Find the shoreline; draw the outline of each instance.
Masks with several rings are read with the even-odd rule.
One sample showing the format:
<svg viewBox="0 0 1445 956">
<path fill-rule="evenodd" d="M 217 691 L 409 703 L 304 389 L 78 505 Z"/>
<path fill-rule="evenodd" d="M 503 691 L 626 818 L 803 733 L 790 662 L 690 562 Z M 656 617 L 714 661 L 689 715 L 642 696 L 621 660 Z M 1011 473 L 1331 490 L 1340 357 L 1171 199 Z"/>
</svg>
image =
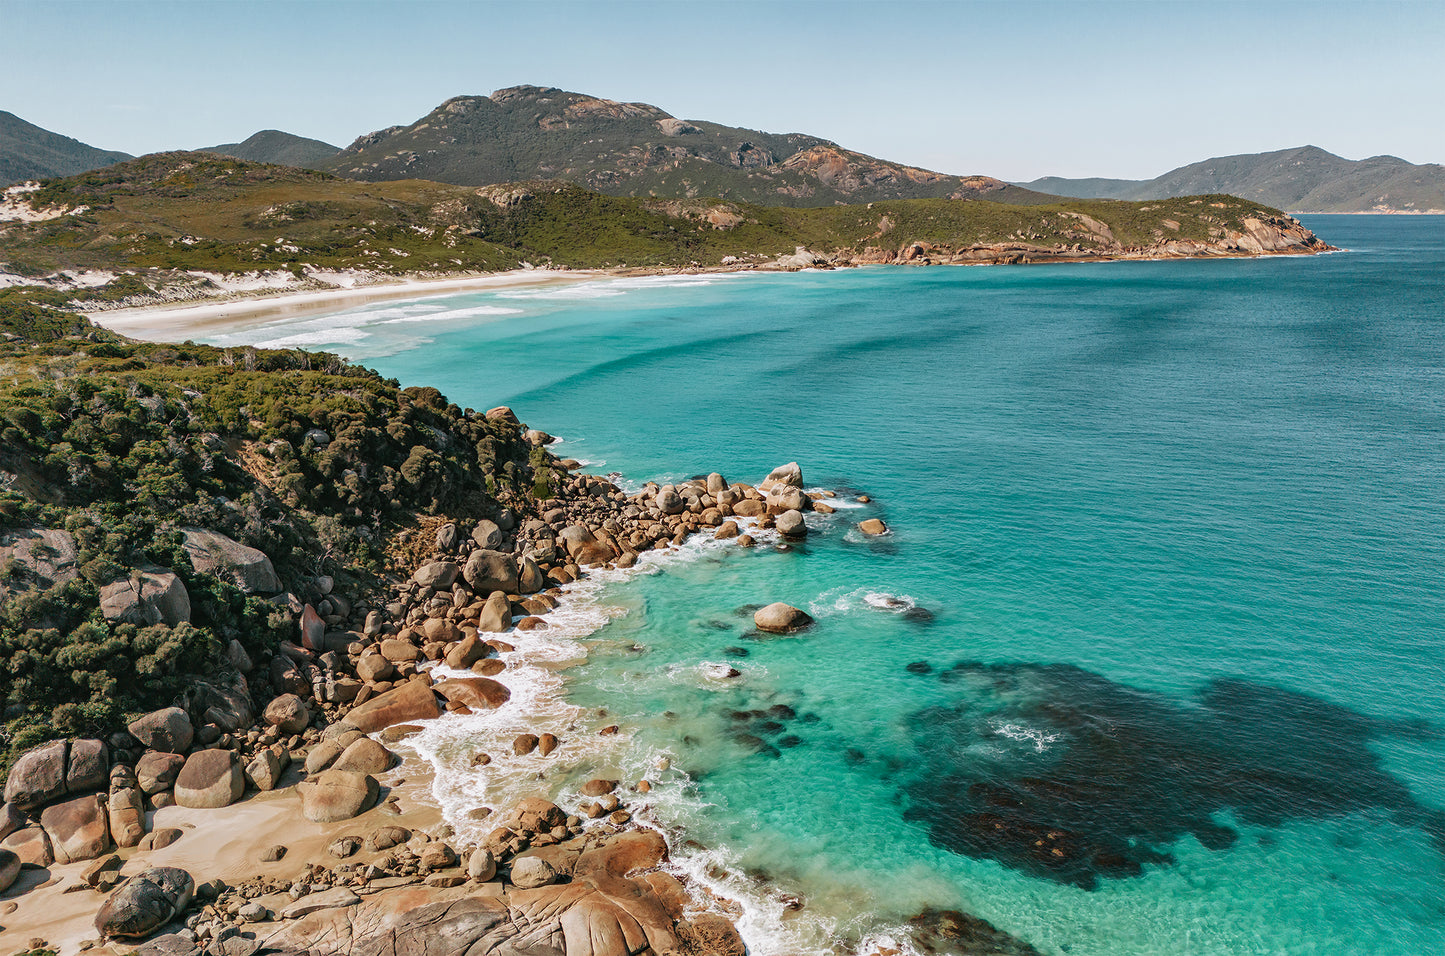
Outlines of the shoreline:
<svg viewBox="0 0 1445 956">
<path fill-rule="evenodd" d="M 1159 253 L 1076 254 L 1027 249 L 979 259 L 956 253 L 940 259 L 833 261 L 806 267 L 785 267 L 771 261 L 712 266 L 617 267 L 601 269 L 522 269 L 499 272 L 423 278 L 409 276 L 352 287 L 327 289 L 265 290 L 255 294 L 225 293 L 215 296 L 110 309 L 92 309 L 78 312 L 95 324 L 123 336 L 158 342 L 176 342 L 192 338 L 185 333 L 219 334 L 252 330 L 283 319 L 329 314 L 379 302 L 420 300 L 476 291 L 538 287 L 625 278 L 720 275 L 774 274 L 859 269 L 883 266 L 929 267 L 934 266 L 1049 265 L 1256 259 L 1325 255 L 1346 250 L 1327 245 L 1325 249 L 1292 249 L 1254 253 L 1224 252 L 1201 254 Z"/>
</svg>

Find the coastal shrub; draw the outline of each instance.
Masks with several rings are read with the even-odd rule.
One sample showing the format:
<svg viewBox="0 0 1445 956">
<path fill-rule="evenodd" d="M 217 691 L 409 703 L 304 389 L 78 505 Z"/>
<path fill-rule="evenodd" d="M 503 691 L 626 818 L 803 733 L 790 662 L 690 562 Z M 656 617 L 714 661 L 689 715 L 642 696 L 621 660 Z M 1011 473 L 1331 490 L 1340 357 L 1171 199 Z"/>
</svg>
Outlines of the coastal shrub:
<svg viewBox="0 0 1445 956">
<path fill-rule="evenodd" d="M 207 527 L 267 553 L 285 582 L 303 593 L 318 573 L 363 589 L 388 567 L 384 541 L 423 512 L 474 520 L 531 490 L 534 465 L 517 426 L 456 407 L 435 389 L 409 389 L 327 353 L 130 342 L 45 304 L 4 299 L 0 323 L 0 414 L 0 532 L 37 527 L 68 530 L 76 541 L 78 576 L 44 591 L 24 590 L 25 582 L 7 577 L 8 596 L 0 606 L 0 687 L 4 708 L 0 770 L 27 747 L 54 736 L 103 733 L 121 726 L 126 717 L 173 703 L 195 676 L 224 670 L 224 647 L 237 638 L 258 663 L 267 660 L 281 638 L 294 634 L 294 621 L 275 604 L 215 577 L 194 573 L 182 546 L 181 527 Z M 168 567 L 181 577 L 191 598 L 191 622 L 173 628 L 107 624 L 98 610 L 99 587 L 140 566 Z"/>
</svg>

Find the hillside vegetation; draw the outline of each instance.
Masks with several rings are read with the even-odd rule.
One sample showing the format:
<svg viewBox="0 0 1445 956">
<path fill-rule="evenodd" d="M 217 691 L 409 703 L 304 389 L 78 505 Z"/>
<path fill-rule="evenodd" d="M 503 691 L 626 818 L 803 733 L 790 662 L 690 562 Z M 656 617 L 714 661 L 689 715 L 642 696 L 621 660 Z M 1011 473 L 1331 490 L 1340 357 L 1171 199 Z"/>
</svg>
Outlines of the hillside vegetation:
<svg viewBox="0 0 1445 956">
<path fill-rule="evenodd" d="M 607 196 L 568 183 L 541 181 L 473 189 L 417 180 L 363 184 L 308 170 L 251 163 L 204 153 L 155 154 L 79 176 L 49 182 L 30 197 L 31 206 L 55 217 L 41 221 L 0 224 L 5 270 L 38 279 L 67 270 L 133 271 L 108 287 L 77 293 L 87 299 L 132 298 L 162 284 L 189 283 L 202 294 L 211 280 L 190 273 L 241 273 L 282 269 L 302 280 L 323 270 L 358 269 L 377 275 L 509 270 L 525 262 L 571 268 L 626 267 L 717 267 L 726 261 L 769 262 L 804 247 L 840 263 L 916 258 L 919 248 L 946 253 L 978 249 L 985 260 L 1007 255 L 1118 255 L 1180 242 L 1211 243 L 1248 231 L 1250 222 L 1277 221 L 1278 211 L 1229 197 L 1196 197 L 1149 204 L 1077 200 L 1026 207 L 978 200 L 892 200 L 863 205 L 814 208 L 759 206 L 714 199 L 662 200 Z"/>
<path fill-rule="evenodd" d="M 1378 156 L 1353 162 L 1316 147 L 1307 146 L 1271 152 L 1218 157 L 1181 167 L 1150 180 L 1042 178 L 1026 184 L 1028 188 L 1059 195 L 1134 200 L 1151 200 L 1204 193 L 1228 193 L 1279 208 L 1302 212 L 1445 212 L 1445 168 L 1437 164 L 1416 165 L 1393 156 Z"/>
<path fill-rule="evenodd" d="M 340 152 L 340 147 L 316 140 L 277 130 L 261 130 L 242 142 L 205 147 L 198 151 L 217 153 L 245 160 L 306 168 L 320 168 Z"/>
<path fill-rule="evenodd" d="M 648 104 L 619 102 L 552 88 L 520 86 L 481 96 L 455 96 L 410 125 L 393 127 L 362 136 L 322 167 L 340 175 L 371 181 L 417 178 L 473 186 L 537 179 L 562 179 L 608 195 L 684 198 L 713 197 L 764 205 L 819 206 L 890 199 L 986 197 L 999 202 L 1047 202 L 1051 199 L 986 176 L 946 175 L 867 156 L 818 137 L 799 133 L 776 134 L 678 118 Z"/>
<path fill-rule="evenodd" d="M 34 125 L 9 112 L 0 110 L 0 186 L 57 176 L 65 176 L 108 165 L 130 158 L 130 154 L 100 149 Z"/>
<path fill-rule="evenodd" d="M 258 661 L 269 657 L 280 637 L 295 637 L 294 610 L 192 567 L 182 548 L 182 528 L 204 528 L 263 551 L 300 601 L 321 601 L 311 582 L 326 574 L 351 593 L 387 569 L 387 539 L 424 515 L 491 516 L 505 504 L 527 500 L 535 480 L 534 449 L 523 441 L 517 424 L 453 406 L 433 388 L 408 388 L 328 354 L 129 342 L 90 325 L 84 318 L 0 296 L 0 549 L 6 556 L 0 576 L 0 697 L 5 703 L 0 766 L 35 742 L 59 735 L 98 735 L 116 729 L 127 716 L 166 705 L 190 680 L 227 671 L 226 648 L 234 638 Z M 183 581 L 191 603 L 189 621 L 172 626 L 107 620 L 100 609 L 100 588 L 146 567 L 172 569 Z"/>
</svg>

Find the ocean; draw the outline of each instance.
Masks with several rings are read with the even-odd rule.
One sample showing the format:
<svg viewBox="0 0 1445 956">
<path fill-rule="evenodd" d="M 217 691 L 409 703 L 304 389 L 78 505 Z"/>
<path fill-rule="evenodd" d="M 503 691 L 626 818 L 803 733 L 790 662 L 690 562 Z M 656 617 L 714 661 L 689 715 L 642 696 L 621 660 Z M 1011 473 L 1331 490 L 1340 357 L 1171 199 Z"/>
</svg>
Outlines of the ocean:
<svg viewBox="0 0 1445 956">
<path fill-rule="evenodd" d="M 674 865 L 736 917 L 755 955 L 869 951 L 907 943 L 906 921 L 925 910 L 962 909 L 1052 954 L 1425 954 L 1445 951 L 1445 218 L 1318 216 L 1304 222 L 1345 252 L 1316 257 L 1004 267 L 873 268 L 832 272 L 601 280 L 385 303 L 213 337 L 217 344 L 305 345 L 342 352 L 410 385 L 435 385 L 461 406 L 511 405 L 526 423 L 564 438 L 553 450 L 629 487 L 713 472 L 753 484 L 781 463 L 799 461 L 808 487 L 836 492 L 836 514 L 810 516 L 807 541 L 787 548 L 765 534 L 752 551 L 709 539 L 578 584 L 547 630 L 521 635 L 506 675 L 514 702 L 491 715 L 443 717 L 413 743 L 442 769 L 435 794 L 459 827 L 485 832 L 466 812 L 538 791 L 572 802 L 588 777 L 648 778 L 651 792 L 625 794 L 629 808 L 673 837 Z M 812 612 L 817 624 L 796 636 L 766 638 L 751 627 L 751 608 L 781 599 Z M 512 735 L 553 730 L 564 742 L 552 758 L 509 756 Z M 863 517 L 884 518 L 891 533 L 873 539 L 855 530 Z M 473 769 L 478 749 L 497 759 Z"/>
</svg>

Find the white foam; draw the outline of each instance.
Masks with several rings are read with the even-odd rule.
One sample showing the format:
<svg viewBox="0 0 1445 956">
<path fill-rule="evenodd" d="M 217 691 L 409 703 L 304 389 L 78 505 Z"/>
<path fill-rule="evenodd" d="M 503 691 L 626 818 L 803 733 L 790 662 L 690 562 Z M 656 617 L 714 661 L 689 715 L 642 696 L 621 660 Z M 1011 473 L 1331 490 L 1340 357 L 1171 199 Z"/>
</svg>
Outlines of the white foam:
<svg viewBox="0 0 1445 956">
<path fill-rule="evenodd" d="M 375 323 L 385 325 L 426 322 L 448 321 L 481 316 L 504 316 L 525 314 L 525 310 L 500 306 L 481 305 L 472 307 L 428 312 L 422 314 L 402 316 Z"/>
<path fill-rule="evenodd" d="M 360 328 L 351 327 L 321 330 L 299 333 L 272 339 L 268 339 L 252 343 L 258 348 L 271 348 L 275 349 L 334 344 L 356 344 L 370 337 L 369 333 Z"/>
<path fill-rule="evenodd" d="M 1062 736 L 1057 733 L 1050 733 L 1041 729 L 1028 727 L 1015 723 L 1009 723 L 997 724 L 991 721 L 990 724 L 996 734 L 1011 740 L 1032 743 L 1036 753 L 1043 753 L 1048 749 L 1048 745 L 1059 740 Z"/>
<path fill-rule="evenodd" d="M 913 609 L 917 606 L 915 599 L 905 594 L 895 594 L 876 588 L 861 587 L 851 589 L 841 586 L 824 592 L 810 602 L 809 611 L 815 618 L 864 610 L 903 613 Z"/>
</svg>

